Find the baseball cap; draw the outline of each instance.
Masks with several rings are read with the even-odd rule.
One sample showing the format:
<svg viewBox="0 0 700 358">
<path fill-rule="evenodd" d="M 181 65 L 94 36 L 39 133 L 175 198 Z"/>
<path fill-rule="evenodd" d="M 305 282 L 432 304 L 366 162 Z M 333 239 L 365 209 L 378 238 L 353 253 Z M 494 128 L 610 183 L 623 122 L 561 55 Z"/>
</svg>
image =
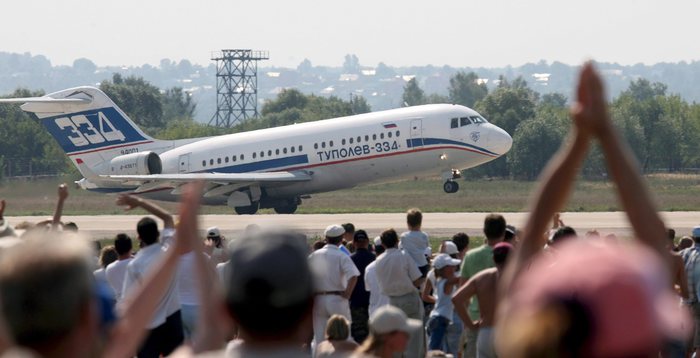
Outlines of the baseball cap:
<svg viewBox="0 0 700 358">
<path fill-rule="evenodd" d="M 358 241 L 364 240 L 368 240 L 369 239 L 367 233 L 363 230 L 357 230 L 354 235 L 353 240 Z"/>
<path fill-rule="evenodd" d="M 335 224 L 327 227 L 324 231 L 324 236 L 330 238 L 334 238 L 342 236 L 345 232 L 345 229 L 340 225 Z"/>
<path fill-rule="evenodd" d="M 442 253 L 438 255 L 437 255 L 433 262 L 433 267 L 436 269 L 441 269 L 447 266 L 456 266 L 460 265 L 461 261 L 457 259 L 454 259 L 447 254 L 446 253 Z"/>
<path fill-rule="evenodd" d="M 447 240 L 443 242 L 444 252 L 445 253 L 449 255 L 459 254 L 459 250 L 454 242 L 450 240 Z"/>
<path fill-rule="evenodd" d="M 373 240 L 375 246 L 380 246 L 382 245 L 381 238 L 382 237 L 378 236 L 374 238 L 374 242 Z"/>
<path fill-rule="evenodd" d="M 612 244 L 606 241 L 591 241 L 573 240 L 562 244 L 555 254 L 540 256 L 515 284 L 511 304 L 514 309 L 509 322 L 531 319 L 530 315 L 554 303 L 574 300 L 584 308 L 590 318 L 590 335 L 587 341 L 591 356 L 625 356 L 645 350 L 650 351 L 658 350 L 662 343 L 669 339 L 683 341 L 687 336 L 691 322 L 687 311 L 679 305 L 677 296 L 669 290 L 668 275 L 663 263 L 657 255 L 646 247 L 636 244 Z"/>
<path fill-rule="evenodd" d="M 228 303 L 252 303 L 278 308 L 288 307 L 308 300 L 313 294 L 313 279 L 307 258 L 307 251 L 305 238 L 301 235 L 285 232 L 260 231 L 258 234 L 241 238 L 233 242 L 230 246 L 231 253 L 229 263 L 226 268 L 226 295 Z"/>
<path fill-rule="evenodd" d="M 207 238 L 210 238 L 221 237 L 219 228 L 214 226 L 207 229 Z"/>
<path fill-rule="evenodd" d="M 695 238 L 700 238 L 700 226 L 695 226 L 692 230 L 692 237 Z"/>
<path fill-rule="evenodd" d="M 399 331 L 407 333 L 411 333 L 422 329 L 422 322 L 418 320 L 408 318 L 406 314 L 400 309 L 391 305 L 384 305 L 377 309 L 372 315 L 369 320 L 370 329 L 377 334 L 384 334 Z"/>
</svg>

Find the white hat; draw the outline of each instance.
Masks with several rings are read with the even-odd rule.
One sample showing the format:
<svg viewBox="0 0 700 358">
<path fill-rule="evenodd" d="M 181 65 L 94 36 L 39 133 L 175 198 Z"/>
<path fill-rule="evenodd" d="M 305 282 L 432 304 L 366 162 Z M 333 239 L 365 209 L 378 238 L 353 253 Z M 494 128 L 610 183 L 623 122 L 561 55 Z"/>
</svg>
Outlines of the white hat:
<svg viewBox="0 0 700 358">
<path fill-rule="evenodd" d="M 459 254 L 459 250 L 454 242 L 450 240 L 446 240 L 445 242 L 444 240 L 444 253 L 451 255 Z"/>
<path fill-rule="evenodd" d="M 374 245 L 376 246 L 380 246 L 382 245 L 381 238 L 382 237 L 378 236 L 374 238 Z"/>
<path fill-rule="evenodd" d="M 210 238 L 220 237 L 220 231 L 218 227 L 214 226 L 207 229 L 207 237 Z"/>
<path fill-rule="evenodd" d="M 454 259 L 447 254 L 446 253 L 442 253 L 442 254 L 437 255 L 433 262 L 433 265 L 435 269 L 442 269 L 443 267 L 450 266 L 458 266 L 461 262 L 460 260 L 456 259 Z"/>
<path fill-rule="evenodd" d="M 429 246 L 424 249 L 424 255 L 427 257 L 431 257 L 432 255 L 432 248 Z"/>
<path fill-rule="evenodd" d="M 384 334 L 396 331 L 400 331 L 408 333 L 422 329 L 422 322 L 415 319 L 409 319 L 403 311 L 395 306 L 385 305 L 377 309 L 370 318 L 369 324 L 372 331 L 377 334 Z"/>
<path fill-rule="evenodd" d="M 346 232 L 344 228 L 340 225 L 335 224 L 327 227 L 324 232 L 324 236 L 328 238 L 334 238 L 342 236 Z"/>
</svg>

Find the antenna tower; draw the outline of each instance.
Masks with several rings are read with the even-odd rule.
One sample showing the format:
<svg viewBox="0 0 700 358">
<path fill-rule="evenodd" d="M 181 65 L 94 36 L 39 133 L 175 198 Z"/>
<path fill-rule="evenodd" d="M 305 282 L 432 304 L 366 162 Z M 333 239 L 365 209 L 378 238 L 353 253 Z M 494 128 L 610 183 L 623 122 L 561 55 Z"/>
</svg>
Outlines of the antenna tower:
<svg viewBox="0 0 700 358">
<path fill-rule="evenodd" d="M 212 60 L 216 61 L 217 67 L 217 111 L 208 124 L 220 127 L 229 128 L 250 118 L 258 117 L 257 104 L 257 61 L 269 59 L 269 51 L 255 51 L 248 49 L 225 49 L 212 54 Z"/>
</svg>

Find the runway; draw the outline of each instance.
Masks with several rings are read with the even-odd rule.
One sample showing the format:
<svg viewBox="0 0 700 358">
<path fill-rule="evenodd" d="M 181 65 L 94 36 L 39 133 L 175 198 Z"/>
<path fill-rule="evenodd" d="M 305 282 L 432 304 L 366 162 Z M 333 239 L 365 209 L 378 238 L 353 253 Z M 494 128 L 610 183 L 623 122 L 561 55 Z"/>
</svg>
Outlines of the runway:
<svg viewBox="0 0 700 358">
<path fill-rule="evenodd" d="M 218 226 L 224 235 L 230 238 L 238 237 L 248 225 L 255 224 L 261 227 L 290 228 L 311 237 L 322 235 L 323 230 L 327 225 L 351 222 L 359 229 L 365 229 L 370 236 L 376 236 L 384 229 L 393 227 L 400 232 L 405 230 L 405 213 L 386 213 L 384 214 L 313 214 L 240 216 L 236 215 L 201 215 L 200 220 L 200 228 L 202 232 L 209 226 Z M 424 213 L 423 230 L 433 237 L 448 237 L 457 232 L 463 231 L 470 235 L 482 236 L 483 221 L 486 213 Z M 96 216 L 63 216 L 64 222 L 74 221 L 82 233 L 94 239 L 110 238 L 120 232 L 125 232 L 131 235 L 135 235 L 136 222 L 142 217 L 138 215 L 100 215 Z M 582 234 L 588 229 L 596 229 L 603 233 L 614 233 L 620 236 L 631 236 L 631 229 L 624 212 L 599 212 L 577 213 L 562 213 L 562 219 L 565 224 L 573 227 Z M 678 236 L 689 235 L 693 226 L 700 225 L 700 212 L 661 212 L 667 226 L 676 230 Z M 503 213 L 508 223 L 520 228 L 524 225 L 528 213 Z M 13 226 L 23 221 L 34 222 L 45 219 L 45 217 L 23 216 L 21 217 L 6 217 Z"/>
</svg>

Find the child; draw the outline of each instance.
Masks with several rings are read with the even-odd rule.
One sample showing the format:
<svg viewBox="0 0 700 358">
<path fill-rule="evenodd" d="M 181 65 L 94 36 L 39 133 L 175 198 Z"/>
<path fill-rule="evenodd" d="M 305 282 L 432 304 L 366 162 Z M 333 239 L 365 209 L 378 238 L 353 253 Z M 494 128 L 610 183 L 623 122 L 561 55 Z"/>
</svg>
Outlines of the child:
<svg viewBox="0 0 700 358">
<path fill-rule="evenodd" d="M 451 300 L 453 291 L 459 280 L 459 276 L 455 276 L 455 271 L 461 260 L 451 258 L 448 254 L 438 254 L 434 261 L 434 271 L 436 280 L 434 290 L 436 297 L 435 306 L 431 312 L 426 327 L 427 333 L 429 337 L 429 350 L 442 350 L 445 343 L 445 334 L 448 326 L 452 320 L 454 308 Z"/>
<path fill-rule="evenodd" d="M 414 208 L 407 211 L 407 224 L 409 231 L 401 233 L 399 247 L 415 261 L 424 278 L 425 277 L 429 268 L 428 262 L 425 256 L 426 249 L 429 248 L 428 236 L 425 232 L 421 231 L 422 219 L 422 212 L 418 209 Z"/>
</svg>

